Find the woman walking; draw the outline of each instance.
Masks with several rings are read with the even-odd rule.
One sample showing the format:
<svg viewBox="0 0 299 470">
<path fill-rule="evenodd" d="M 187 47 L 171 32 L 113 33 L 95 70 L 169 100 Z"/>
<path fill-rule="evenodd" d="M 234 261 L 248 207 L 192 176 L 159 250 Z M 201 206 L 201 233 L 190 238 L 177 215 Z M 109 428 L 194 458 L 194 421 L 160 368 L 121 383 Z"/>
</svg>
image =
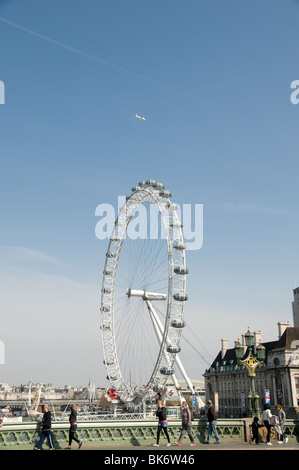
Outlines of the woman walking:
<svg viewBox="0 0 299 470">
<path fill-rule="evenodd" d="M 180 436 L 178 442 L 176 442 L 176 445 L 181 446 L 181 442 L 186 432 L 188 433 L 189 438 L 191 442 L 191 446 L 195 446 L 194 438 L 192 433 L 192 429 L 191 412 L 186 401 L 185 400 L 182 404 L 182 413 L 181 411 L 182 419 L 182 428 Z"/>
<path fill-rule="evenodd" d="M 77 410 L 76 405 L 72 405 L 71 409 L 71 413 L 69 419 L 70 423 L 69 436 L 69 444 L 67 448 L 67 449 L 71 449 L 72 440 L 73 440 L 78 443 L 79 447 L 78 445 L 79 450 L 82 445 L 82 442 L 76 437 L 77 423 Z"/>
<path fill-rule="evenodd" d="M 162 400 L 158 400 L 158 408 L 156 412 L 156 416 L 157 416 L 159 420 L 158 424 L 157 437 L 156 444 L 153 444 L 153 446 L 158 447 L 159 445 L 159 441 L 162 428 L 168 442 L 166 446 L 170 446 L 170 440 L 167 428 L 168 424 L 166 414 L 166 408 L 163 404 Z"/>
<path fill-rule="evenodd" d="M 271 426 L 271 422 L 272 414 L 270 410 L 270 405 L 266 403 L 264 406 L 262 417 L 263 422 L 267 430 L 267 437 L 266 439 L 267 445 L 272 445 L 271 441 L 270 443 Z"/>
</svg>

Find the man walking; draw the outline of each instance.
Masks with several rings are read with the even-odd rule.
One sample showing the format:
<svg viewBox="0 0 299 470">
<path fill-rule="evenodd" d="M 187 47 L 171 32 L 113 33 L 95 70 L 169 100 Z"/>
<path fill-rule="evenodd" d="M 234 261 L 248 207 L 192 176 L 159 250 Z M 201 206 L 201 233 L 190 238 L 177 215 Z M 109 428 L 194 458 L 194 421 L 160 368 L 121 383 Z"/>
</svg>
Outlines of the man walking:
<svg viewBox="0 0 299 470">
<path fill-rule="evenodd" d="M 208 410 L 207 414 L 209 426 L 208 429 L 208 437 L 206 443 L 206 444 L 210 444 L 212 435 L 213 432 L 216 440 L 216 444 L 220 444 L 220 440 L 218 434 L 216 426 L 217 426 L 217 418 L 216 413 L 211 400 L 208 400 Z"/>
<path fill-rule="evenodd" d="M 41 450 L 41 448 L 46 437 L 48 442 L 50 449 L 54 449 L 53 441 L 52 441 L 51 420 L 51 413 L 49 410 L 48 405 L 44 405 L 44 412 L 42 421 L 40 429 L 41 433 L 41 436 L 39 441 L 37 445 L 34 449 L 35 450 Z"/>
</svg>

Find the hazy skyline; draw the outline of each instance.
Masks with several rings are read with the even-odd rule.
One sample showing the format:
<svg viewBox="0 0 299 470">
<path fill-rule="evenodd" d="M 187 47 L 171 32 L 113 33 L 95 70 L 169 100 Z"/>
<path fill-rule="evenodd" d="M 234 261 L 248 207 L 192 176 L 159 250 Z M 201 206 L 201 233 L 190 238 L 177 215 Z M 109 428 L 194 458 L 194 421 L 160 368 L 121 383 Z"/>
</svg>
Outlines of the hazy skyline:
<svg viewBox="0 0 299 470">
<path fill-rule="evenodd" d="M 0 366 L 0 381 L 18 384 L 30 381 L 62 384 L 108 386 L 103 363 L 99 326 L 100 293 L 107 241 L 96 238 L 96 207 L 103 202 L 117 207 L 118 197 L 125 195 L 141 180 L 154 179 L 165 184 L 178 204 L 203 204 L 203 245 L 200 250 L 187 252 L 187 263 L 190 273 L 187 280 L 186 335 L 203 357 L 186 344 L 181 356 L 190 377 L 198 380 L 221 347 L 221 338 L 228 338 L 230 347 L 248 328 L 261 331 L 263 342 L 277 339 L 277 321 L 289 321 L 292 327 L 292 289 L 299 285 L 298 250 L 299 215 L 298 200 L 299 106 L 291 102 L 291 83 L 299 79 L 297 43 L 299 2 L 292 0 L 232 0 L 147 2 L 114 0 L 108 3 L 101 0 L 49 0 L 0 1 L 0 80 L 5 86 L 5 103 L 0 105 L 0 215 L 0 276 L 1 340 L 5 346 L 5 364 Z M 136 112 L 147 117 L 142 123 L 134 117 Z"/>
</svg>

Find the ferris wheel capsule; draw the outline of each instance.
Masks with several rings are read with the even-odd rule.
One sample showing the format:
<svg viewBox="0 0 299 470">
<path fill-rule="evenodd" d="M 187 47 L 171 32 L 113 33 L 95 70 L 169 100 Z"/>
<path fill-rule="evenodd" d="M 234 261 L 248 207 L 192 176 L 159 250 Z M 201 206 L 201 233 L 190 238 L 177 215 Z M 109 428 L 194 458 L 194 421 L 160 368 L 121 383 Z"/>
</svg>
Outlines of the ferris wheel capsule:
<svg viewBox="0 0 299 470">
<path fill-rule="evenodd" d="M 174 300 L 183 302 L 184 301 L 188 300 L 188 296 L 187 294 L 183 294 L 177 293 L 173 295 Z"/>
<path fill-rule="evenodd" d="M 105 288 L 101 291 L 106 294 L 110 294 L 111 293 L 111 289 L 106 287 L 107 288 Z"/>
<path fill-rule="evenodd" d="M 165 185 L 161 183 L 157 182 L 156 182 L 152 185 L 153 187 L 153 188 L 157 190 L 161 190 L 165 189 Z"/>
<path fill-rule="evenodd" d="M 174 370 L 173 368 L 164 367 L 160 369 L 160 372 L 161 374 L 169 376 L 169 375 L 173 375 L 175 371 Z"/>
<path fill-rule="evenodd" d="M 170 227 L 175 228 L 181 228 L 183 227 L 183 223 L 181 221 L 177 220 L 178 221 L 172 221 L 169 223 Z"/>
<path fill-rule="evenodd" d="M 167 351 L 168 352 L 174 354 L 176 354 L 180 352 L 181 351 L 181 347 L 180 346 L 176 346 L 168 345 L 166 349 Z"/>
<path fill-rule="evenodd" d="M 113 275 L 113 271 L 111 270 L 105 269 L 103 272 L 104 275 L 109 276 Z"/>
<path fill-rule="evenodd" d="M 180 329 L 185 327 L 186 325 L 185 321 L 181 320 L 174 320 L 171 322 L 171 326 L 174 328 Z"/>
<path fill-rule="evenodd" d="M 166 206 L 169 211 L 177 211 L 179 208 L 180 207 L 176 204 L 168 200 L 167 202 L 166 200 Z"/>
<path fill-rule="evenodd" d="M 105 313 L 110 312 L 110 306 L 104 306 L 106 305 L 102 306 L 102 312 L 107 312 Z"/>
<path fill-rule="evenodd" d="M 174 269 L 174 273 L 176 274 L 185 275 L 189 273 L 189 271 L 186 267 L 182 266 L 178 266 L 180 267 L 175 267 Z"/>
<path fill-rule="evenodd" d="M 147 180 L 145 184 L 148 186 L 152 186 L 157 182 L 154 180 Z"/>
<path fill-rule="evenodd" d="M 170 191 L 166 190 L 161 190 L 159 193 L 160 196 L 164 198 L 168 198 L 167 199 L 172 197 L 172 193 Z"/>
<path fill-rule="evenodd" d="M 173 244 L 173 248 L 177 250 L 185 250 L 185 244 L 182 242 L 175 241 Z"/>
</svg>

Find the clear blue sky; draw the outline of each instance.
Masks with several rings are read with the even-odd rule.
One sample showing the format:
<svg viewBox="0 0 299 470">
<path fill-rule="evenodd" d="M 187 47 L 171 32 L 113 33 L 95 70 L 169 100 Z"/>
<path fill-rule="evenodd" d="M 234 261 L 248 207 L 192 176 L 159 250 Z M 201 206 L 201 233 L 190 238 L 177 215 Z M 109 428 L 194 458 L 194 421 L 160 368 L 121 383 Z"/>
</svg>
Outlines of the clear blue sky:
<svg viewBox="0 0 299 470">
<path fill-rule="evenodd" d="M 87 385 L 89 379 L 97 385 L 107 386 L 102 362 L 99 323 L 99 304 L 102 272 L 107 245 L 95 237 L 95 209 L 99 203 L 117 204 L 117 195 L 126 195 L 138 181 L 151 178 L 161 181 L 171 190 L 177 203 L 204 204 L 204 244 L 200 251 L 187 252 L 189 270 L 186 320 L 199 337 L 196 346 L 208 362 L 218 353 L 221 338 L 227 338 L 230 346 L 250 326 L 251 330 L 261 330 L 263 342 L 277 339 L 277 321 L 293 322 L 291 309 L 292 289 L 299 284 L 298 249 L 299 218 L 298 197 L 299 106 L 290 103 L 291 81 L 299 79 L 298 30 L 299 0 L 193 0 L 183 1 L 61 0 L 0 0 L 0 79 L 5 85 L 5 104 L 0 106 L 0 280 L 1 339 L 5 344 L 5 365 L 0 365 L 0 381 L 18 384 L 32 380 L 57 384 Z M 200 379 L 207 365 L 193 350 L 185 358 L 190 377 Z M 134 118 L 135 113 L 144 114 L 148 120 L 141 122 Z"/>
</svg>

